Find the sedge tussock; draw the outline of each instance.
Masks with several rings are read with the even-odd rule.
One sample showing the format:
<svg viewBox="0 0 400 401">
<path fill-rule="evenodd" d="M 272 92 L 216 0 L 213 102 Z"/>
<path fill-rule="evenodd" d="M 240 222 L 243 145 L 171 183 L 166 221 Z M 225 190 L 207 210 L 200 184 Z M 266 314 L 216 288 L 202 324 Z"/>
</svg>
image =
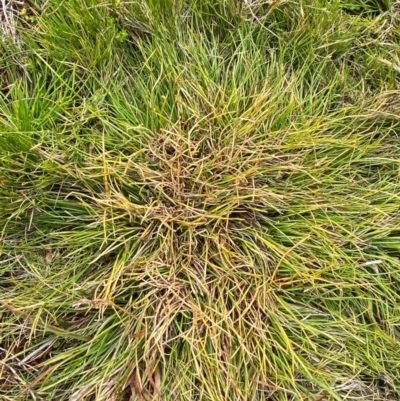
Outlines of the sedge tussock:
<svg viewBox="0 0 400 401">
<path fill-rule="evenodd" d="M 399 314 L 400 273 L 399 116 L 398 37 L 392 9 L 379 3 L 349 8 L 349 2 L 281 1 L 151 1 L 99 3 L 91 0 L 72 0 L 67 4 L 54 0 L 39 5 L 29 24 L 20 22 L 21 48 L 18 52 L 7 42 L 0 42 L 0 123 L 0 392 L 6 400 L 223 400 L 397 400 L 400 395 Z"/>
</svg>

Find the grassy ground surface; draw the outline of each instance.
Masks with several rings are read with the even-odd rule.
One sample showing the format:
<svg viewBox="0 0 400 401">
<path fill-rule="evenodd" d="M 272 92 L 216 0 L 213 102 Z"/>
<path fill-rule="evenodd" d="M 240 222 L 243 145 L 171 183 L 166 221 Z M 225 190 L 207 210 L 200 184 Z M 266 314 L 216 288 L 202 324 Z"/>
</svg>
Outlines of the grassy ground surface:
<svg viewBox="0 0 400 401">
<path fill-rule="evenodd" d="M 400 25 L 399 4 L 382 1 L 141 0 L 137 1 L 51 0 L 35 4 L 2 1 L 2 37 L 0 47 L 0 394 L 1 400 L 86 400 L 245 401 L 400 400 Z"/>
</svg>

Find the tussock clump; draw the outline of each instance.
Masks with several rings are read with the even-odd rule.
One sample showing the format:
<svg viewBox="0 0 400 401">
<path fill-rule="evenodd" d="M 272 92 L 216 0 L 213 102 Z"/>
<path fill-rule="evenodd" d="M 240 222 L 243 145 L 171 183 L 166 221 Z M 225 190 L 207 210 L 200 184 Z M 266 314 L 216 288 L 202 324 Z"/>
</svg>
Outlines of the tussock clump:
<svg viewBox="0 0 400 401">
<path fill-rule="evenodd" d="M 399 157 L 398 78 L 394 54 L 399 45 L 391 27 L 381 32 L 383 18 L 355 18 L 343 12 L 339 3 L 297 2 L 219 2 L 116 2 L 107 5 L 81 0 L 65 3 L 49 2 L 37 21 L 36 31 L 22 31 L 28 50 L 25 57 L 29 68 L 23 76 L 18 66 L 9 63 L 10 53 L 0 58 L 8 77 L 18 77 L 1 96 L 0 173 L 0 291 L 0 388 L 5 399 L 104 400 L 308 400 L 336 399 L 395 400 L 400 396 L 399 321 Z"/>
</svg>

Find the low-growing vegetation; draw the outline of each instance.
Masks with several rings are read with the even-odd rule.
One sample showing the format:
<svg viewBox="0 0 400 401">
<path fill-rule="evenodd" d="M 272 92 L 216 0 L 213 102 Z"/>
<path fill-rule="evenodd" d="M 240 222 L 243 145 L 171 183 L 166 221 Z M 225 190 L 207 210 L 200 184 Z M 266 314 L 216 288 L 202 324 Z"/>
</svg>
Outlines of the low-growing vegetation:
<svg viewBox="0 0 400 401">
<path fill-rule="evenodd" d="M 239 400 L 247 401 L 400 400 L 400 3 L 395 1 L 305 0 L 167 0 L 111 1 L 85 0 L 21 2 L 2 0 L 0 7 L 2 33 L 0 45 L 0 388 L 2 400 L 196 401 Z"/>
</svg>

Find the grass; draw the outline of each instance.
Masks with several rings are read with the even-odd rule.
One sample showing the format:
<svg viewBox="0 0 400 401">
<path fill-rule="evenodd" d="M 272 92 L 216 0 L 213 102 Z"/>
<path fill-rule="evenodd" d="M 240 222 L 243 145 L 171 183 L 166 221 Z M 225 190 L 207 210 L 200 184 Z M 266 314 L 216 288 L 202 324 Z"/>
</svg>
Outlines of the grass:
<svg viewBox="0 0 400 401">
<path fill-rule="evenodd" d="M 239 400 L 249 401 L 400 400 L 400 176 L 399 15 L 394 2 L 374 1 L 366 2 L 302 0 L 263 1 L 155 0 L 97 2 L 93 0 L 51 0 L 16 10 L 7 20 L 19 29 L 3 28 L 0 52 L 0 391 L 4 400 L 194 401 Z"/>
</svg>

